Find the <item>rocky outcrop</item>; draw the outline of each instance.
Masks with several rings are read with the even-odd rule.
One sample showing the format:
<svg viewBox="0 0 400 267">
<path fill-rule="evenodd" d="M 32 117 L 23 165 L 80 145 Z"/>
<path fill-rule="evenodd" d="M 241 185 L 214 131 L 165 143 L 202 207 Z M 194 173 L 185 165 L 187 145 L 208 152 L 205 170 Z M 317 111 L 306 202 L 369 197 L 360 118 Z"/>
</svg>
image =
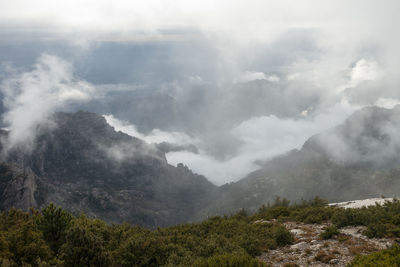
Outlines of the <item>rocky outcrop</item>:
<svg viewBox="0 0 400 267">
<path fill-rule="evenodd" d="M 29 209 L 31 207 L 38 207 L 35 198 L 35 192 L 37 188 L 37 183 L 38 177 L 34 173 L 29 167 L 22 167 L 15 164 L 9 164 L 7 165 L 3 165 L 2 168 L 6 168 L 9 176 L 6 182 L 2 191 L 1 198 L 1 207 L 5 208 L 12 207 L 19 208 L 25 210 Z"/>
<path fill-rule="evenodd" d="M 362 234 L 366 227 L 362 226 L 351 226 L 340 229 L 340 234 L 334 238 L 323 240 L 320 235 L 329 224 L 328 223 L 318 224 L 308 224 L 292 222 L 287 222 L 283 224 L 294 235 L 295 241 L 293 245 L 283 247 L 263 253 L 259 258 L 259 260 L 268 264 L 268 266 L 278 267 L 287 266 L 310 266 L 314 267 L 345 266 L 357 255 L 363 255 L 389 248 L 395 243 L 395 239 L 381 238 L 368 238 Z M 269 223 L 266 221 L 259 221 L 256 223 Z"/>
<path fill-rule="evenodd" d="M 93 217 L 98 217 L 109 222 L 128 222 L 150 227 L 163 226 L 191 221 L 198 218 L 197 212 L 207 206 L 216 187 L 204 177 L 193 173 L 184 166 L 175 167 L 168 164 L 164 153 L 156 147 L 136 138 L 114 130 L 102 116 L 88 112 L 79 112 L 75 113 L 56 113 L 51 119 L 53 127 L 38 127 L 36 139 L 32 150 L 28 152 L 20 149 L 9 150 L 7 158 L 3 159 L 0 171 L 0 182 L 1 208 L 19 207 L 25 209 L 32 207 L 41 209 L 52 202 L 75 214 L 84 212 Z"/>
</svg>

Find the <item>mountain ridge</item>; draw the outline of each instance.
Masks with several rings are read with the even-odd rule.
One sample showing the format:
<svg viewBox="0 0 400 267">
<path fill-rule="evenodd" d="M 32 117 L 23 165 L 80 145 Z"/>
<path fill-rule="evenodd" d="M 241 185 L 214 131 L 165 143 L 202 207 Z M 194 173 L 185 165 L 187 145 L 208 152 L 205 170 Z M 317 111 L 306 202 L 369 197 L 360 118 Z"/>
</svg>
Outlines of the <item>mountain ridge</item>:
<svg viewBox="0 0 400 267">
<path fill-rule="evenodd" d="M 262 205 L 270 203 L 278 196 L 296 202 L 318 196 L 334 202 L 382 196 L 396 197 L 400 184 L 400 157 L 400 142 L 395 131 L 400 128 L 400 106 L 390 110 L 371 106 L 357 111 L 342 124 L 325 132 L 310 137 L 299 150 L 293 150 L 262 164 L 260 169 L 253 172 L 237 182 L 216 187 L 203 176 L 195 174 L 182 163 L 175 167 L 168 164 L 163 149 L 157 145 L 150 145 L 139 139 L 114 130 L 101 115 L 89 112 L 55 113 L 52 118 L 55 127 L 40 127 L 35 140 L 35 148 L 29 153 L 23 153 L 19 148 L 9 151 L 8 158 L 0 160 L 0 209 L 7 209 L 13 206 L 25 209 L 30 207 L 41 208 L 52 202 L 76 214 L 83 211 L 94 217 L 99 217 L 109 222 L 120 222 L 125 221 L 150 227 L 163 226 L 198 220 L 208 216 L 228 214 L 243 208 L 254 211 Z M 6 138 L 7 132 L 1 131 L 2 139 Z"/>
<path fill-rule="evenodd" d="M 94 217 L 99 217 L 111 222 L 120 222 L 125 221 L 151 227 L 169 225 L 192 220 L 196 217 L 196 211 L 207 203 L 206 192 L 213 192 L 215 186 L 204 177 L 193 173 L 183 166 L 174 167 L 168 164 L 164 153 L 155 147 L 121 132 L 116 132 L 100 115 L 83 111 L 75 113 L 55 113 L 51 119 L 57 125 L 49 129 L 45 127 L 36 136 L 34 149 L 28 154 L 18 149 L 10 150 L 7 159 L 1 162 L 2 185 L 0 191 L 1 209 L 7 209 L 13 206 L 25 209 L 30 207 L 39 208 L 45 207 L 51 202 L 77 214 L 83 211 Z"/>
<path fill-rule="evenodd" d="M 397 133 L 400 128 L 400 105 L 392 109 L 386 109 L 375 107 L 367 107 L 355 112 L 344 123 L 325 132 L 317 134 L 309 138 L 299 150 L 294 150 L 263 163 L 260 168 L 236 182 L 221 186 L 219 196 L 211 207 L 202 212 L 206 214 L 218 214 L 222 211 L 228 212 L 243 208 L 254 211 L 262 205 L 273 202 L 276 197 L 283 197 L 295 202 L 309 199 L 318 196 L 334 202 L 358 199 L 384 196 L 391 197 L 396 197 L 400 188 L 400 146 L 400 140 Z"/>
</svg>

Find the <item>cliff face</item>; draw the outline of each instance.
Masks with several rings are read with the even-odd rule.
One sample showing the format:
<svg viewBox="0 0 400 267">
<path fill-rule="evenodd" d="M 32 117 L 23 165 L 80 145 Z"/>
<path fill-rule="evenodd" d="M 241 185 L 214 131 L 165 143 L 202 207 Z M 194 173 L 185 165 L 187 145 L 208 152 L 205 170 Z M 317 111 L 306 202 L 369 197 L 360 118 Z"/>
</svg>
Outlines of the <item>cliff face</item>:
<svg viewBox="0 0 400 267">
<path fill-rule="evenodd" d="M 2 179 L 1 188 L 2 192 L 1 199 L 1 203 L 0 205 L 3 209 L 14 206 L 13 207 L 22 209 L 26 210 L 32 207 L 36 207 L 37 205 L 34 194 L 37 189 L 37 182 L 38 178 L 29 167 L 21 167 L 15 164 L 0 164 L 0 174 Z"/>
<path fill-rule="evenodd" d="M 0 165 L 0 184 L 1 208 L 6 209 L 13 206 L 25 209 L 30 207 L 41 208 L 52 202 L 78 215 L 82 210 L 89 215 L 99 217 L 110 222 L 128 222 L 152 227 L 169 225 L 189 221 L 195 218 L 198 210 L 208 205 L 210 195 L 215 191 L 215 187 L 202 176 L 194 174 L 184 166 L 174 167 L 168 164 L 163 153 L 154 146 L 115 130 L 107 124 L 104 118 L 96 114 L 87 112 L 70 113 L 56 113 L 51 119 L 53 127 L 38 127 L 37 136 L 30 152 L 19 149 L 10 150 Z"/>
</svg>

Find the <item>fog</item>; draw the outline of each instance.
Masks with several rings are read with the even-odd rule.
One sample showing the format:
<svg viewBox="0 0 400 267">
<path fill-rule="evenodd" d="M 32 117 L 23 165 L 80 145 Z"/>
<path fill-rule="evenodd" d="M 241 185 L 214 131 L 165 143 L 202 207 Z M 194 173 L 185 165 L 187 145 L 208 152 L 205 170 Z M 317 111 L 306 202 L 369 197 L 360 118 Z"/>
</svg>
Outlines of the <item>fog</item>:
<svg viewBox="0 0 400 267">
<path fill-rule="evenodd" d="M 73 75 L 71 67 L 68 63 L 54 56 L 44 54 L 39 58 L 31 71 L 20 73 L 16 71 L 9 70 L 7 78 L 3 80 L 0 86 L 1 93 L 3 94 L 3 104 L 6 110 L 3 114 L 3 120 L 5 124 L 10 131 L 8 146 L 6 149 L 10 149 L 17 145 L 25 147 L 25 149 L 32 149 L 31 145 L 35 137 L 36 130 L 39 125 L 43 126 L 53 112 L 71 102 L 80 101 L 86 101 L 91 97 L 92 87 L 89 83 L 76 79 Z"/>
<path fill-rule="evenodd" d="M 182 162 L 194 171 L 204 175 L 216 184 L 236 181 L 258 167 L 257 163 L 301 146 L 310 136 L 327 130 L 341 123 L 356 110 L 371 105 L 390 108 L 400 102 L 399 78 L 400 60 L 397 11 L 400 7 L 399 1 L 319 1 L 315 0 L 287 1 L 121 1 L 28 1 L 18 0 L 14 1 L 0 1 L 0 75 L 3 104 L 3 126 L 12 129 L 12 143 L 31 143 L 35 126 L 57 110 L 75 111 L 81 109 L 104 114 L 108 122 L 116 129 L 151 143 L 167 142 L 181 147 L 166 154 L 170 164 Z M 192 144 L 196 149 L 184 149 Z"/>
</svg>

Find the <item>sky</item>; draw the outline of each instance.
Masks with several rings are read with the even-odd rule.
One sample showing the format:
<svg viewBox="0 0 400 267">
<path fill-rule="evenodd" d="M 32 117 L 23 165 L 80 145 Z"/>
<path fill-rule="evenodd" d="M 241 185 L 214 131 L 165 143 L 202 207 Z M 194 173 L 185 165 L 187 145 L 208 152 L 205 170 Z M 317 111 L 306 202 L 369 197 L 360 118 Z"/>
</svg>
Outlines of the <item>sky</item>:
<svg viewBox="0 0 400 267">
<path fill-rule="evenodd" d="M 255 0 L 217 1 L 164 0 L 134 1 L 79 0 L 61 1 L 39 0 L 0 0 L 0 89 L 2 100 L 2 124 L 13 132 L 13 143 L 31 143 L 34 137 L 32 130 L 37 123 L 48 118 L 52 112 L 60 110 L 74 111 L 81 109 L 102 113 L 109 123 L 116 128 L 151 143 L 169 142 L 179 145 L 195 145 L 199 150 L 174 151 L 167 154 L 167 160 L 174 165 L 180 162 L 218 184 L 235 181 L 258 168 L 257 162 L 263 161 L 300 147 L 310 136 L 327 130 L 341 123 L 355 110 L 372 105 L 391 108 L 399 102 L 400 37 L 398 33 L 400 2 L 393 0 L 339 0 L 259 1 Z"/>
</svg>

